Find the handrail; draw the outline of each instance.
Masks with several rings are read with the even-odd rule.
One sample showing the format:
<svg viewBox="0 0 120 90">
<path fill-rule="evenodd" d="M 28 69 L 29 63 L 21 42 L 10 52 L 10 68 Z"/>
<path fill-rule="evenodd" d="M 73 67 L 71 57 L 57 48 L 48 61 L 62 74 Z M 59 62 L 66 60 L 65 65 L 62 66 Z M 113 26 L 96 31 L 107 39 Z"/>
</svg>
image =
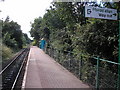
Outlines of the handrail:
<svg viewBox="0 0 120 90">
<path fill-rule="evenodd" d="M 46 47 L 53 51 L 53 52 L 52 54 L 50 50 L 49 54 L 50 52 L 50 56 L 55 54 L 60 54 L 61 52 L 61 54 L 65 52 L 68 53 L 64 55 L 66 56 L 67 55 L 71 55 L 69 56 L 73 55 L 73 57 L 67 57 L 69 58 L 68 61 L 68 66 L 65 66 L 67 69 L 71 71 L 74 67 L 75 69 L 75 65 L 73 68 L 71 65 L 71 63 L 72 65 L 71 60 L 74 60 L 73 58 L 74 58 L 77 56 L 75 55 L 80 56 L 80 60 L 76 60 L 74 61 L 79 61 L 77 63 L 79 70 L 80 71 L 76 73 L 79 73 L 78 76 L 82 81 L 82 75 L 81 77 L 82 73 L 81 71 L 83 66 L 82 63 L 84 62 L 82 58 L 85 57 L 92 58 L 90 59 L 95 59 L 96 61 L 96 65 L 94 66 L 93 64 L 93 70 L 89 73 L 91 73 L 91 76 L 93 72 L 93 76 L 94 74 L 96 75 L 92 77 L 94 78 L 92 79 L 96 81 L 92 81 L 94 82 L 90 84 L 92 85 L 96 85 L 92 87 L 95 87 L 97 89 L 102 87 L 99 85 L 104 85 L 100 83 L 100 80 L 102 80 L 100 75 L 101 75 L 100 71 L 101 73 L 101 68 L 99 67 L 101 67 L 100 63 L 101 65 L 100 61 L 103 61 L 109 63 L 114 64 L 119 66 L 120 64 L 120 63 L 119 63 L 112 61 L 104 59 L 102 59 L 99 57 L 95 56 L 91 56 L 86 54 L 88 56 L 85 56 L 85 54 L 81 53 L 78 54 L 73 51 L 61 50 L 51 46 L 48 46 Z M 113 72 L 114 76 L 113 74 L 114 79 L 113 80 L 112 79 L 113 83 L 117 83 L 117 85 L 115 84 L 113 88 L 118 88 L 119 84 L 119 81 L 115 79 L 118 77 L 117 72 L 116 74 L 114 73 Z M 59 59 L 61 58 L 54 56 L 52 57 L 59 60 L 57 61 L 60 62 L 62 65 L 62 63 Z M 60 51 L 58 53 L 54 52 L 54 49 L 56 51 Z M 96 73 L 94 73 L 94 69 L 95 71 Z M 64 66 L 64 61 L 63 64 Z M 104 68 L 103 70 L 105 70 Z M 85 77 L 84 79 L 86 79 Z M 79 63 L 79 66 L 78 64 Z"/>
<path fill-rule="evenodd" d="M 103 59 L 96 57 L 92 57 L 94 56 L 90 57 L 95 59 L 99 60 L 98 59 L 102 61 L 105 61 L 109 63 L 120 65 L 120 63 L 114 62 L 109 60 Z M 73 54 L 75 53 L 70 51 L 65 50 L 63 51 Z M 55 49 L 59 51 L 61 51 L 61 50 L 54 48 Z M 48 47 L 52 48 L 49 46 L 48 46 Z"/>
<path fill-rule="evenodd" d="M 111 61 L 107 60 L 94 57 L 93 58 L 98 60 L 98 59 L 102 61 L 105 61 L 109 63 L 120 65 L 120 63 L 118 63 Z"/>
</svg>

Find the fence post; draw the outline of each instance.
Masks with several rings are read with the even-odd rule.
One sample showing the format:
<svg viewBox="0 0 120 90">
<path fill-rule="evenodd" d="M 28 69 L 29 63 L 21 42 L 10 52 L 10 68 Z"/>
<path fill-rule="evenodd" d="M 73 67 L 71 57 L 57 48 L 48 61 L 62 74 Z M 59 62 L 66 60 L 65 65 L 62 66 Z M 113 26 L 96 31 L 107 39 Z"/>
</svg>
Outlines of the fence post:
<svg viewBox="0 0 120 90">
<path fill-rule="evenodd" d="M 97 60 L 96 73 L 96 89 L 98 90 L 99 88 L 99 62 L 100 58 L 98 56 Z"/>
<path fill-rule="evenodd" d="M 79 61 L 79 77 L 81 81 L 82 77 L 81 79 L 82 76 L 82 69 L 81 71 L 82 67 L 82 54 L 81 57 Z"/>
<path fill-rule="evenodd" d="M 58 62 L 61 63 L 62 58 L 61 51 L 62 50 L 59 50 L 58 55 Z"/>
<path fill-rule="evenodd" d="M 51 57 L 51 45 L 49 48 L 49 54 Z"/>
<path fill-rule="evenodd" d="M 53 51 L 52 46 L 50 51 L 51 57 L 53 57 L 52 54 L 53 56 Z"/>
<path fill-rule="evenodd" d="M 69 51 L 69 69 L 71 72 L 71 51 Z"/>
<path fill-rule="evenodd" d="M 53 52 L 54 50 L 53 57 L 56 62 L 56 56 L 55 58 L 56 50 L 54 47 Z"/>
<path fill-rule="evenodd" d="M 64 65 L 63 54 L 62 50 L 60 50 L 60 54 L 59 58 L 60 56 L 59 62 L 63 65 Z"/>
<path fill-rule="evenodd" d="M 118 81 L 117 86 L 117 90 L 120 90 L 120 66 L 119 64 L 118 67 Z M 118 63 L 120 64 L 120 62 Z"/>
<path fill-rule="evenodd" d="M 56 49 L 56 60 L 58 63 L 58 49 Z"/>
<path fill-rule="evenodd" d="M 60 61 L 58 60 L 59 58 L 59 51 L 60 50 L 56 49 L 56 59 L 58 63 Z"/>
<path fill-rule="evenodd" d="M 118 41 L 119 43 L 119 47 L 118 45 L 119 50 L 118 63 L 120 64 L 120 12 L 118 10 L 118 15 L 119 27 L 119 37 Z M 119 87 L 116 89 L 120 90 L 120 66 L 119 64 L 118 66 L 118 83 L 117 87 Z"/>
<path fill-rule="evenodd" d="M 52 58 L 54 58 L 54 50 L 52 46 Z"/>
<path fill-rule="evenodd" d="M 50 55 L 52 58 L 51 53 L 52 49 L 51 51 L 52 48 L 50 46 Z"/>
</svg>

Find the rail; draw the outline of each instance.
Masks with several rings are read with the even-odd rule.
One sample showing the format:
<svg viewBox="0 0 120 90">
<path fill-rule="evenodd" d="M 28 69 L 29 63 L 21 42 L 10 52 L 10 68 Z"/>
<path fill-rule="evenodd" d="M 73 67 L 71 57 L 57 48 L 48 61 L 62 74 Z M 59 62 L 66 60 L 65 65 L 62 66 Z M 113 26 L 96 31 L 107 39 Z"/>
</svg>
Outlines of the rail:
<svg viewBox="0 0 120 90">
<path fill-rule="evenodd" d="M 25 62 L 25 60 L 27 57 L 29 50 L 28 48 L 27 48 L 23 50 L 17 55 L 16 55 L 14 59 L 5 67 L 3 69 L 0 73 L 0 74 L 2 77 L 2 89 L 4 90 L 5 89 L 14 90 L 16 86 L 17 81 L 20 75 L 22 69 Z"/>
<path fill-rule="evenodd" d="M 15 61 L 22 53 L 23 52 L 26 50 L 24 49 L 16 55 L 10 63 L 7 64 L 9 65 L 7 65 L 0 71 L 0 75 L 9 68 L 10 65 L 14 62 L 15 62 Z"/>
<path fill-rule="evenodd" d="M 25 56 L 19 70 L 17 74 L 13 84 L 11 90 L 15 90 L 14 89 L 16 86 L 16 84 L 18 80 L 22 70 L 26 60 L 28 56 L 28 52 L 29 53 L 28 51 L 25 55 Z M 19 87 L 20 89 L 20 86 Z"/>
</svg>

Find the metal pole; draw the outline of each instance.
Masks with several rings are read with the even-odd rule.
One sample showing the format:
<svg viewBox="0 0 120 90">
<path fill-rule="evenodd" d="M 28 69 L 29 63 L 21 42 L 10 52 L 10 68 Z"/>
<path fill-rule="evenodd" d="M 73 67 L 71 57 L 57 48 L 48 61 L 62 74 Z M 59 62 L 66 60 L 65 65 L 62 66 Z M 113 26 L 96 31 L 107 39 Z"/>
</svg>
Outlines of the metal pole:
<svg viewBox="0 0 120 90">
<path fill-rule="evenodd" d="M 79 77 L 81 81 L 82 77 L 81 79 L 82 76 L 82 69 L 81 71 L 82 67 L 82 54 L 81 57 L 79 61 Z"/>
<path fill-rule="evenodd" d="M 71 72 L 71 51 L 69 51 L 69 69 Z"/>
<path fill-rule="evenodd" d="M 118 16 L 119 24 L 119 47 L 118 45 L 119 50 L 118 63 L 120 63 L 120 12 L 118 12 Z M 120 90 L 120 65 L 118 65 L 118 90 Z"/>
<path fill-rule="evenodd" d="M 96 74 L 96 89 L 99 90 L 99 59 L 101 58 L 98 57 L 97 61 Z"/>
<path fill-rule="evenodd" d="M 0 20 L 0 47 L 2 47 L 2 35 L 3 23 L 4 23 L 3 20 Z M 2 70 L 2 48 L 0 48 L 0 70 Z M 0 90 L 2 90 L 2 78 L 3 78 L 1 74 L 0 77 L 0 87 L 1 85 Z"/>
</svg>

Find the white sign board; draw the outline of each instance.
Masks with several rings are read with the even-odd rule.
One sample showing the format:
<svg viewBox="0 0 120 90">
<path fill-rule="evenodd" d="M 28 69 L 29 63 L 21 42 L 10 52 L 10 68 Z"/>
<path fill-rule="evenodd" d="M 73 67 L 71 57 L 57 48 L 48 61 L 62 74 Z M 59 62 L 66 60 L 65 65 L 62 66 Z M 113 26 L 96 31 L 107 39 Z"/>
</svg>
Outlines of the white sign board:
<svg viewBox="0 0 120 90">
<path fill-rule="evenodd" d="M 99 18 L 104 19 L 117 20 L 117 10 L 115 9 L 102 8 L 90 6 L 85 6 L 85 17 Z"/>
</svg>

